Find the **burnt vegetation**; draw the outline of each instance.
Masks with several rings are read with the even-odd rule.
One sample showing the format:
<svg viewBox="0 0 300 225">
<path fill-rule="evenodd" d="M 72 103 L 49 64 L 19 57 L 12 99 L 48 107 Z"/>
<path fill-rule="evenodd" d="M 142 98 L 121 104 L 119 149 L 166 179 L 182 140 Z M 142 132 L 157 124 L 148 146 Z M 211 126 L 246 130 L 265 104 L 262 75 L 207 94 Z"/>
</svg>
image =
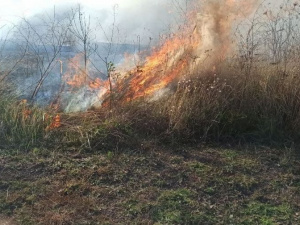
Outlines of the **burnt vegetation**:
<svg viewBox="0 0 300 225">
<path fill-rule="evenodd" d="M 134 68 L 122 74 L 114 63 L 120 47 L 127 46 L 118 39 L 115 10 L 113 14 L 113 23 L 108 32 L 99 24 L 108 44 L 104 45 L 94 42 L 89 18 L 80 7 L 70 12 L 67 17 L 50 16 L 42 21 L 42 33 L 26 19 L 13 32 L 17 40 L 3 39 L 0 43 L 0 215 L 11 216 L 16 224 L 298 224 L 300 220 L 300 165 L 299 161 L 300 119 L 300 55 L 299 4 L 287 1 L 278 8 L 271 10 L 268 5 L 256 5 L 247 18 L 232 20 L 230 26 L 225 24 L 219 10 L 224 5 L 213 0 L 211 5 L 205 6 L 205 10 L 216 10 L 218 18 L 210 16 L 199 19 L 204 23 L 208 18 L 214 21 L 209 27 L 199 27 L 198 21 L 191 26 L 189 19 L 182 27 L 188 27 L 178 31 L 178 36 L 168 36 L 152 55 L 136 63 Z M 89 104 L 88 109 L 81 112 L 64 112 L 72 95 L 80 96 L 82 92 L 95 94 L 91 101 L 99 100 L 99 104 Z M 63 56 L 65 48 L 77 48 L 76 53 L 80 53 L 79 73 L 72 74 L 62 69 L 62 59 L 74 65 L 73 57 Z M 40 102 L 48 86 L 47 80 L 50 75 L 58 85 L 55 92 L 49 94 L 49 104 L 41 106 Z M 29 85 L 26 94 L 20 93 L 15 81 L 20 82 L 22 75 L 36 81 Z M 195 47 L 191 33 L 209 46 Z M 209 42 L 203 34 L 198 36 L 201 31 L 214 36 Z M 158 65 L 148 63 L 155 58 L 161 60 Z M 18 44 L 8 44 L 18 40 Z"/>
</svg>

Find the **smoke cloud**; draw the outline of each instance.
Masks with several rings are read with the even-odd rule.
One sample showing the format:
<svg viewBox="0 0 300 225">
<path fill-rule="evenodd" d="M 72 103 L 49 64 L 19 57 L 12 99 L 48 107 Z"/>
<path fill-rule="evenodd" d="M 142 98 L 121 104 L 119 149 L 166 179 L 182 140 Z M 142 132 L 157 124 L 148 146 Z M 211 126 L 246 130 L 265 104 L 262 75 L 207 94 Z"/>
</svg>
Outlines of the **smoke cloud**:
<svg viewBox="0 0 300 225">
<path fill-rule="evenodd" d="M 80 4 L 82 12 L 89 19 L 94 32 L 95 39 L 99 42 L 106 41 L 104 32 L 109 33 L 114 25 L 119 30 L 116 38 L 122 42 L 133 43 L 140 42 L 140 44 L 147 45 L 151 39 L 153 43 L 158 40 L 160 35 L 174 31 L 176 26 L 179 25 L 182 20 L 182 13 L 186 10 L 186 0 L 176 0 L 158 1 L 160 0 L 119 1 L 115 0 L 110 3 L 98 4 L 96 8 L 93 4 Z M 46 8 L 27 19 L 30 21 L 40 20 L 44 15 L 52 16 L 54 8 L 55 9 L 56 17 L 65 17 L 69 14 L 70 10 L 78 8 L 78 4 L 70 3 L 65 4 L 60 4 Z"/>
<path fill-rule="evenodd" d="M 134 47 L 141 45 L 151 47 L 160 41 L 160 48 L 156 48 L 152 55 L 146 58 L 144 62 L 135 66 L 130 74 L 131 78 L 126 81 L 126 74 L 123 83 L 127 85 L 124 91 L 129 91 L 123 96 L 129 99 L 159 92 L 164 94 L 164 89 L 175 80 L 184 76 L 192 69 L 197 69 L 209 53 L 210 63 L 205 64 L 209 66 L 217 60 L 225 58 L 232 48 L 232 33 L 234 25 L 239 21 L 248 17 L 255 10 L 259 0 L 170 0 L 166 1 L 154 0 L 140 0 L 138 1 L 123 1 L 127 3 L 122 5 L 122 1 L 115 1 L 118 5 L 106 5 L 101 8 L 95 9 L 88 5 L 81 5 L 82 14 L 90 21 L 92 44 L 106 41 L 105 35 L 111 35 L 112 27 L 116 28 L 113 39 L 117 43 L 131 43 Z M 77 111 L 86 110 L 93 105 L 101 104 L 106 92 L 101 84 L 106 82 L 107 75 L 103 73 L 100 67 L 95 71 L 94 64 L 100 64 L 99 60 L 93 59 L 91 54 L 90 59 L 94 60 L 89 69 L 89 82 L 100 78 L 101 82 L 96 82 L 96 87 L 99 83 L 99 88 L 92 88 L 88 86 L 82 86 L 75 88 L 76 92 L 66 84 L 65 92 L 61 96 L 62 107 L 67 111 Z M 58 57 L 62 62 L 62 68 L 60 73 L 59 63 L 55 63 L 49 75 L 50 79 L 46 79 L 37 97 L 37 102 L 51 102 L 57 94 L 57 86 L 61 85 L 61 75 L 68 73 L 66 65 L 75 54 L 82 53 L 80 45 L 77 49 L 64 52 Z M 78 5 L 70 4 L 56 6 L 45 13 L 39 13 L 28 19 L 32 26 L 37 26 L 44 21 L 39 18 L 54 16 L 58 19 L 67 17 L 73 8 L 75 11 Z M 34 87 L 38 74 L 34 70 L 32 75 L 28 78 L 30 85 Z M 102 44 L 103 51 L 100 55 L 104 55 L 108 45 Z M 120 62 L 124 52 L 117 52 Z M 16 84 L 23 84 L 27 82 L 17 80 Z M 78 76 L 77 70 L 69 76 Z M 78 72 L 82 66 L 78 62 Z M 43 28 L 36 29 L 41 32 Z M 114 61 L 115 66 L 119 63 Z"/>
<path fill-rule="evenodd" d="M 249 17 L 255 10 L 258 4 L 259 0 L 226 0 L 222 1 L 216 0 L 207 0 L 201 3 L 200 11 L 197 15 L 198 32 L 202 39 L 201 43 L 198 50 L 203 51 L 212 51 L 215 57 L 223 58 L 229 53 L 232 48 L 232 34 L 234 26 L 241 20 Z"/>
</svg>

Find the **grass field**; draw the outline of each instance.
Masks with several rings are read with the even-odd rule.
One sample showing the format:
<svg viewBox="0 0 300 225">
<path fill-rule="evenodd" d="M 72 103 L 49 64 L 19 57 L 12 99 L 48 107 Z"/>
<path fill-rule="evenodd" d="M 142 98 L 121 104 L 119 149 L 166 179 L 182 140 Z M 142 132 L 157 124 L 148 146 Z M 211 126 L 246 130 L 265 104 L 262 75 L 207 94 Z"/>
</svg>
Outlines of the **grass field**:
<svg viewBox="0 0 300 225">
<path fill-rule="evenodd" d="M 1 151 L 0 160 L 1 164 L 0 171 L 0 208 L 1 214 L 13 217 L 17 224 L 298 224 L 300 220 L 300 163 L 297 157 L 291 149 L 284 151 L 264 147 L 258 148 L 251 147 L 231 148 L 225 148 L 193 146 L 162 147 L 150 142 L 145 142 L 140 147 L 127 152 L 85 153 L 71 149 L 67 150 L 36 148 L 26 153 L 10 151 Z"/>
<path fill-rule="evenodd" d="M 89 21 L 80 7 L 71 11 L 68 17 L 55 16 L 41 21 L 40 27 L 26 20 L 11 32 L 21 54 L 12 60 L 3 51 L 5 43 L 2 39 L 0 74 L 0 225 L 72 225 L 97 224 L 210 225 L 300 225 L 300 56 L 299 3 L 286 0 L 277 10 L 266 1 L 259 5 L 257 0 L 239 1 L 226 0 L 220 1 L 200 1 L 190 14 L 186 0 L 186 9 L 176 6 L 184 18 L 184 24 L 168 28 L 170 34 L 159 36 L 159 47 L 152 49 L 149 57 L 142 57 L 140 36 L 137 36 L 138 53 L 134 56 L 134 66 L 130 56 L 124 61 L 124 65 L 117 65 L 109 59 L 113 56 L 114 40 L 120 33 L 114 19 L 110 38 L 99 24 L 108 42 L 107 56 L 101 52 L 92 31 L 100 29 L 90 27 Z M 83 57 L 68 66 L 60 59 L 63 46 L 68 45 L 69 39 L 75 45 L 84 47 L 75 51 Z M 83 112 L 69 112 L 68 106 L 73 101 L 75 109 L 88 109 Z M 31 97 L 24 92 L 27 77 L 34 84 L 25 90 Z M 97 70 L 93 76 L 89 76 L 89 66 Z M 58 85 L 54 83 L 55 72 L 58 68 L 61 72 L 56 74 Z M 46 95 L 38 93 L 43 85 Z M 97 68 L 102 62 L 105 72 Z M 45 106 L 44 98 L 53 103 Z M 116 16 L 117 5 L 111 15 Z M 16 64 L 8 69 L 15 59 Z M 64 72 L 66 66 L 71 72 Z M 44 108 L 38 105 L 42 100 Z M 175 6 L 179 1 L 172 1 Z"/>
<path fill-rule="evenodd" d="M 31 106 L 27 102 L 2 97 L 0 103 L 0 215 L 12 224 L 167 224 L 300 224 L 300 182 L 299 135 L 300 81 L 296 71 L 288 73 L 283 76 L 280 70 L 256 70 L 250 78 L 231 68 L 227 69 L 222 69 L 195 76 L 177 85 L 173 94 L 154 102 L 147 102 L 145 98 L 128 103 L 122 103 L 122 96 L 116 96 L 111 108 L 104 108 L 93 111 L 69 114 L 57 113 Z"/>
</svg>

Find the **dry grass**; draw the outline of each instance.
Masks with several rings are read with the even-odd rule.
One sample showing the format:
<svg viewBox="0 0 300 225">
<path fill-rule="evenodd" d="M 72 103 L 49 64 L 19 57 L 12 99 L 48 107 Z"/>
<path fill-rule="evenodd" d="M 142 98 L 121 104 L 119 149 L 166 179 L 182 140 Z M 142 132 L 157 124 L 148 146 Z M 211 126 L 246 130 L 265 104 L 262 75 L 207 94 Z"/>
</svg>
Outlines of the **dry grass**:
<svg viewBox="0 0 300 225">
<path fill-rule="evenodd" d="M 68 147 L 75 144 L 90 150 L 97 150 L 110 149 L 110 151 L 124 149 L 140 145 L 140 140 L 149 139 L 162 144 L 171 143 L 227 143 L 232 144 L 245 143 L 291 145 L 296 144 L 299 139 L 300 113 L 300 81 L 299 70 L 295 69 L 283 72 L 276 66 L 257 64 L 251 73 L 247 76 L 236 66 L 232 63 L 223 63 L 213 71 L 198 71 L 180 81 L 176 85 L 172 84 L 171 88 L 173 92 L 157 101 L 148 102 L 146 98 L 127 103 L 121 103 L 123 97 L 115 98 L 114 108 L 110 109 L 104 107 L 101 110 L 63 116 L 63 128 L 57 130 L 61 133 L 60 137 L 64 137 L 62 143 L 68 143 Z"/>
<path fill-rule="evenodd" d="M 143 101 L 131 103 L 127 106 L 118 108 L 116 118 L 120 121 L 130 125 L 138 133 L 148 134 L 159 136 L 164 135 L 176 140 L 203 142 L 209 141 L 218 142 L 245 142 L 270 143 L 274 142 L 289 143 L 295 142 L 299 137 L 298 129 L 300 125 L 300 75 L 299 70 L 294 70 L 282 72 L 278 67 L 257 65 L 251 74 L 246 77 L 240 69 L 229 63 L 223 63 L 214 71 L 199 71 L 181 80 L 175 86 L 172 94 L 156 102 L 148 103 Z"/>
<path fill-rule="evenodd" d="M 154 102 L 148 102 L 145 98 L 124 104 L 119 102 L 123 98 L 115 98 L 114 108 L 110 109 L 104 107 L 99 110 L 73 114 L 61 114 L 62 126 L 48 133 L 46 128 L 51 122 L 52 115 L 45 119 L 45 111 L 29 106 L 26 102 L 2 99 L 0 103 L 0 134 L 3 140 L 2 145 L 18 145 L 24 148 L 33 147 L 39 143 L 46 143 L 54 145 L 80 147 L 87 150 L 98 150 L 109 149 L 113 151 L 140 145 L 140 140 L 151 139 L 161 143 L 228 143 L 232 144 L 239 143 L 276 144 L 289 145 L 294 144 L 299 140 L 300 112 L 300 82 L 299 69 L 293 67 L 288 71 L 282 72 L 278 65 L 274 66 L 258 63 L 254 66 L 251 73 L 247 75 L 233 63 L 226 63 L 219 64 L 214 71 L 204 70 L 195 72 L 181 80 L 176 84 L 171 84 L 172 93 Z"/>
<path fill-rule="evenodd" d="M 300 102 L 299 98 L 300 88 L 299 89 L 300 80 L 298 74 L 283 74 L 279 71 L 259 70 L 247 77 L 243 75 L 240 71 L 234 69 L 228 70 L 221 68 L 215 72 L 208 72 L 194 76 L 183 81 L 179 84 L 175 93 L 168 101 L 166 110 L 169 114 L 170 122 L 173 130 L 203 139 L 220 140 L 228 138 L 267 140 L 265 141 L 279 140 L 276 138 L 296 138 L 299 125 L 299 116 Z"/>
</svg>

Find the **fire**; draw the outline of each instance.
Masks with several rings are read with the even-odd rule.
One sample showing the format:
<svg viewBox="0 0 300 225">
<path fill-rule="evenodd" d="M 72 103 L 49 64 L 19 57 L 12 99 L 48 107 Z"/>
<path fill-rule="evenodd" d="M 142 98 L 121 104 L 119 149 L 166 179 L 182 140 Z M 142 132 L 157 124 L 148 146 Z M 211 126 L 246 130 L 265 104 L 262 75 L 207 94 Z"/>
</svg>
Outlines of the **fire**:
<svg viewBox="0 0 300 225">
<path fill-rule="evenodd" d="M 88 76 L 87 71 L 85 71 L 81 65 L 82 60 L 83 56 L 81 54 L 77 54 L 75 57 L 69 60 L 67 72 L 63 75 L 63 77 L 65 81 L 69 86 L 78 88 L 83 86 L 86 84 L 86 80 L 87 76 Z"/>
<path fill-rule="evenodd" d="M 55 115 L 51 120 L 51 123 L 47 126 L 45 130 L 47 131 L 52 130 L 56 128 L 62 127 L 61 126 L 61 119 L 59 114 Z M 45 116 L 48 117 L 48 115 Z"/>
<path fill-rule="evenodd" d="M 108 80 L 104 80 L 106 81 L 99 79 L 101 78 L 96 78 L 96 79 L 89 82 L 89 88 L 92 89 L 98 89 L 103 88 L 107 90 L 109 89 L 109 82 Z"/>
<path fill-rule="evenodd" d="M 64 73 L 63 78 L 67 85 L 68 84 L 71 88 L 75 88 L 88 87 L 91 89 L 99 89 L 104 87 L 104 88 L 108 89 L 108 81 L 101 80 L 100 78 L 93 79 L 89 74 L 89 71 L 84 69 L 83 68 L 81 64 L 82 64 L 82 58 L 83 58 L 82 54 L 77 54 L 76 56 L 69 60 L 68 67 L 67 71 Z"/>
<path fill-rule="evenodd" d="M 25 121 L 26 120 L 32 115 L 32 110 L 29 108 L 27 104 L 27 100 L 26 99 L 22 99 L 19 104 L 21 106 L 22 110 L 22 117 Z"/>
<path fill-rule="evenodd" d="M 101 79 L 97 78 L 95 80 L 90 82 L 89 85 L 89 87 L 93 89 L 97 89 L 101 87 L 103 82 Z"/>
<path fill-rule="evenodd" d="M 59 107 L 63 108 L 65 112 L 86 110 L 90 107 L 100 107 L 104 95 L 109 94 L 110 86 L 109 80 L 103 80 L 95 76 L 100 76 L 95 71 L 91 70 L 83 65 L 82 64 L 84 58 L 82 54 L 78 54 L 73 58 L 69 60 L 68 66 L 66 72 L 63 74 L 62 79 L 63 84 L 60 93 L 54 103 L 58 103 Z"/>
<path fill-rule="evenodd" d="M 161 89 L 165 88 L 174 80 L 189 70 L 190 62 L 195 58 L 196 54 L 194 50 L 197 45 L 201 42 L 201 38 L 193 39 L 195 38 L 187 38 L 183 36 L 175 36 L 169 39 L 158 49 L 154 50 L 152 54 L 145 59 L 145 63 L 143 66 L 139 66 L 134 70 L 130 71 L 130 76 L 125 78 L 126 81 L 123 82 L 119 88 L 119 92 L 126 91 L 122 97 L 126 101 L 127 101 L 144 96 L 151 96 L 157 91 Z"/>
<path fill-rule="evenodd" d="M 145 58 L 145 63 L 137 66 L 129 71 L 120 79 L 115 79 L 110 75 L 110 79 L 105 81 L 98 78 L 94 79 L 90 77 L 87 70 L 82 69 L 83 56 L 80 53 L 70 60 L 67 71 L 63 77 L 66 84 L 73 88 L 78 88 L 85 87 L 98 93 L 99 99 L 102 98 L 112 99 L 112 90 L 114 100 L 127 101 L 142 97 L 151 97 L 159 90 L 166 88 L 172 83 L 189 74 L 197 73 L 197 71 L 205 66 L 211 69 L 215 66 L 217 61 L 224 60 L 233 48 L 233 44 L 231 38 L 231 34 L 233 27 L 237 20 L 249 16 L 254 10 L 256 3 L 260 0 L 226 0 L 222 1 L 218 0 L 199 0 L 195 6 L 193 11 L 187 14 L 187 22 L 179 29 L 178 33 L 172 35 L 158 48 L 154 49 L 151 55 Z M 103 105 L 106 105 L 105 100 Z"/>
<path fill-rule="evenodd" d="M 29 109 L 24 109 L 23 112 L 23 117 L 25 120 L 29 118 L 29 117 L 32 113 L 33 112 Z"/>
<path fill-rule="evenodd" d="M 189 23 L 177 34 L 170 38 L 158 49 L 154 50 L 151 55 L 147 57 L 143 66 L 138 66 L 136 70 L 132 70 L 129 77 L 125 77 L 117 91 L 122 92 L 121 101 L 127 101 L 144 96 L 152 96 L 157 91 L 166 87 L 171 83 L 180 78 L 188 74 L 192 73 L 203 65 L 204 59 L 206 66 L 214 67 L 214 63 L 218 60 L 224 60 L 232 48 L 231 34 L 234 23 L 239 19 L 248 16 L 253 12 L 255 4 L 259 0 L 249 0 L 245 1 L 237 0 L 226 0 L 222 1 L 216 0 L 209 0 L 199 3 L 199 11 L 191 12 L 188 16 Z"/>
</svg>

